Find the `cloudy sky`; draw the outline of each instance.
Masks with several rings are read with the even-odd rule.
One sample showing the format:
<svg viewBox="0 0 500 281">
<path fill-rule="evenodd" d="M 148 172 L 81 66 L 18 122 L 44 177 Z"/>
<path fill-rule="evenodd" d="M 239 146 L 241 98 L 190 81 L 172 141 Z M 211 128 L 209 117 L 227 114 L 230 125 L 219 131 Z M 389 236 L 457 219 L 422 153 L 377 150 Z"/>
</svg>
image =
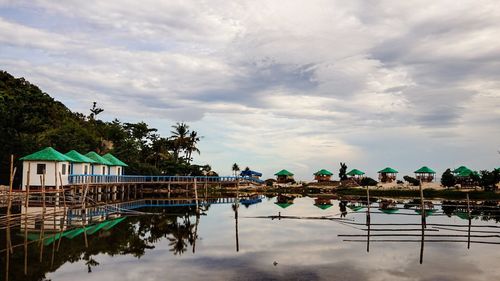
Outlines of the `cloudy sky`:
<svg viewBox="0 0 500 281">
<path fill-rule="evenodd" d="M 406 175 L 423 165 L 429 165 L 441 174 L 443 169 L 464 164 L 476 169 L 490 169 L 500 165 L 500 58 L 500 3 L 496 1 L 330 1 L 179 1 L 91 1 L 10 1 L 0 0 L 0 68 L 18 77 L 24 77 L 75 111 L 87 112 L 94 100 L 106 110 L 101 117 L 106 120 L 116 118 L 129 122 L 146 121 L 167 136 L 174 122 L 185 121 L 203 136 L 196 162 L 209 163 L 221 174 L 230 174 L 233 162 L 264 172 L 266 179 L 282 167 L 294 172 L 299 179 L 311 179 L 312 173 L 322 168 L 337 172 L 340 160 L 350 167 L 364 170 L 372 177 L 378 169 L 391 166 Z"/>
</svg>

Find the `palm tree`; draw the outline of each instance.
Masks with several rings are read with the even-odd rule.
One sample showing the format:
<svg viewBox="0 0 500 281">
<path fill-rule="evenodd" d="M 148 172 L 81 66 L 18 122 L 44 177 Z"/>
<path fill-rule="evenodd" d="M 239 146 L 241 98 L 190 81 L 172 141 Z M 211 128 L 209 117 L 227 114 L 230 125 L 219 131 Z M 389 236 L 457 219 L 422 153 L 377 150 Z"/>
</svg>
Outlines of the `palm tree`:
<svg viewBox="0 0 500 281">
<path fill-rule="evenodd" d="M 171 141 L 170 146 L 171 150 L 173 151 L 174 159 L 177 162 L 180 152 L 186 148 L 188 143 L 189 127 L 188 125 L 182 122 L 180 123 L 175 123 L 177 124 L 171 127 L 175 130 L 171 131 L 172 135 L 170 138 Z"/>
<path fill-rule="evenodd" d="M 200 154 L 200 150 L 196 147 L 196 145 L 200 140 L 200 136 L 199 138 L 196 131 L 191 131 L 187 141 L 185 149 L 186 159 L 188 163 L 192 160 L 191 157 L 191 156 L 193 152 L 198 152 L 196 153 Z"/>
<path fill-rule="evenodd" d="M 235 177 L 237 176 L 237 172 L 241 171 L 240 170 L 239 165 L 238 167 L 237 163 L 234 163 L 232 167 L 232 171 L 233 171 Z"/>
</svg>

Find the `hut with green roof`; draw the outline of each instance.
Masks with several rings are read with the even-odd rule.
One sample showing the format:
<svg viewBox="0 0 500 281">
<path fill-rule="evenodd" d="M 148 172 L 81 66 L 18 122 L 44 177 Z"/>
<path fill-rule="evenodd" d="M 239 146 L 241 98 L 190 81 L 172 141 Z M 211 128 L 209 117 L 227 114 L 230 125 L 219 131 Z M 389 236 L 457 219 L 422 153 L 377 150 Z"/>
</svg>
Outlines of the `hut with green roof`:
<svg viewBox="0 0 500 281">
<path fill-rule="evenodd" d="M 86 153 L 85 156 L 95 161 L 96 162 L 92 164 L 92 174 L 95 175 L 108 175 L 109 173 L 109 167 L 113 166 L 113 163 L 112 163 L 93 151 Z"/>
<path fill-rule="evenodd" d="M 91 165 L 97 162 L 85 156 L 74 150 L 68 151 L 65 155 L 75 160 L 70 164 L 70 174 L 79 175 L 87 175 L 91 173 Z"/>
<path fill-rule="evenodd" d="M 434 181 L 436 172 L 430 168 L 426 166 L 424 166 L 419 169 L 415 171 L 414 172 L 417 180 L 421 180 L 423 182 L 430 182 Z"/>
<path fill-rule="evenodd" d="M 108 167 L 109 169 L 109 175 L 123 175 L 123 171 L 124 167 L 128 167 L 128 165 L 120 160 L 110 153 L 108 153 L 104 155 L 101 157 L 112 163 L 112 165 Z"/>
<path fill-rule="evenodd" d="M 58 188 L 62 185 L 68 185 L 68 175 L 70 171 L 70 164 L 75 160 L 63 154 L 51 147 L 47 147 L 30 155 L 19 158 L 23 163 L 23 170 L 22 189 L 25 190 L 29 182 L 30 187 L 39 187 L 43 184 L 47 187 L 53 187 Z"/>
<path fill-rule="evenodd" d="M 331 179 L 331 175 L 332 177 L 333 173 L 325 169 L 322 169 L 314 173 L 315 179 L 316 180 L 319 182 L 329 182 Z"/>
<path fill-rule="evenodd" d="M 288 183 L 294 181 L 293 177 L 294 175 L 294 174 L 284 169 L 274 174 L 277 178 L 277 183 Z"/>
<path fill-rule="evenodd" d="M 462 166 L 452 171 L 455 175 L 457 183 L 458 183 L 463 187 L 471 187 L 476 186 L 479 184 L 478 180 L 480 177 L 479 173 L 468 168 L 464 166 Z"/>
<path fill-rule="evenodd" d="M 365 173 L 362 171 L 357 169 L 353 169 L 346 174 L 346 175 L 352 178 L 356 179 L 364 177 Z"/>
<path fill-rule="evenodd" d="M 396 181 L 398 171 L 390 167 L 387 167 L 383 169 L 379 171 L 378 170 L 379 176 L 379 180 L 383 183 L 389 183 L 391 182 Z"/>
</svg>

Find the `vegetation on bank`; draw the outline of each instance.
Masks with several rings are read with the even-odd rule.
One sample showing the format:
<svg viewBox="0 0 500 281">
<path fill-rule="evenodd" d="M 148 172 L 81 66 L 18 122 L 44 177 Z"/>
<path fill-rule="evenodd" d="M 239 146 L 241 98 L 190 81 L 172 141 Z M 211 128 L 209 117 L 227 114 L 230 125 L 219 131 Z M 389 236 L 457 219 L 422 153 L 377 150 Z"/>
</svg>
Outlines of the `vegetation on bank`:
<svg viewBox="0 0 500 281">
<path fill-rule="evenodd" d="M 70 111 L 65 105 L 57 101 L 23 78 L 16 78 L 4 71 L 0 71 L 0 139 L 0 184 L 8 184 L 8 170 L 11 153 L 18 158 L 48 146 L 64 152 L 74 149 L 80 152 L 95 151 L 102 154 L 110 152 L 128 164 L 127 174 L 161 175 L 165 174 L 176 175 L 201 175 L 211 170 L 209 165 L 192 165 L 193 155 L 200 152 L 197 146 L 201 138 L 196 131 L 190 129 L 186 123 L 178 123 L 172 126 L 171 135 L 166 137 L 161 136 L 156 129 L 143 122 L 133 123 L 124 123 L 116 119 L 110 122 L 99 120 L 98 115 L 104 111 L 94 102 L 88 114 L 79 113 Z M 21 167 L 19 166 L 15 181 L 19 183 Z"/>
<path fill-rule="evenodd" d="M 448 189 L 444 190 L 430 189 L 424 189 L 423 192 L 424 198 L 435 198 L 458 199 L 465 199 L 468 192 L 470 200 L 471 199 L 477 200 L 496 199 L 500 200 L 500 194 L 493 191 L 473 190 L 454 190 Z M 390 189 L 370 189 L 370 196 L 384 197 L 420 197 L 420 190 Z M 341 195 L 353 195 L 366 196 L 366 188 L 340 188 L 336 190 L 336 194 Z"/>
</svg>

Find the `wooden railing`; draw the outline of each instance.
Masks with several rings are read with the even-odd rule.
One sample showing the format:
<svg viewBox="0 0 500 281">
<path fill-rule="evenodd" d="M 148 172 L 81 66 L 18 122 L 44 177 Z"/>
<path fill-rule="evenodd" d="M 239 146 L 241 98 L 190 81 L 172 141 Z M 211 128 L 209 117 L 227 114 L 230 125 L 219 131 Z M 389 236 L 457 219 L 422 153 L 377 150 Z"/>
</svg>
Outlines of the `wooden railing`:
<svg viewBox="0 0 500 281">
<path fill-rule="evenodd" d="M 216 176 L 150 176 L 128 175 L 73 175 L 68 176 L 68 185 L 93 184 L 110 184 L 115 183 L 119 184 L 124 183 L 192 183 L 196 180 L 197 183 L 233 183 L 238 181 L 243 182 L 250 182 L 260 184 L 262 184 L 264 181 L 250 177 L 244 177 L 224 176 L 220 177 Z"/>
</svg>

